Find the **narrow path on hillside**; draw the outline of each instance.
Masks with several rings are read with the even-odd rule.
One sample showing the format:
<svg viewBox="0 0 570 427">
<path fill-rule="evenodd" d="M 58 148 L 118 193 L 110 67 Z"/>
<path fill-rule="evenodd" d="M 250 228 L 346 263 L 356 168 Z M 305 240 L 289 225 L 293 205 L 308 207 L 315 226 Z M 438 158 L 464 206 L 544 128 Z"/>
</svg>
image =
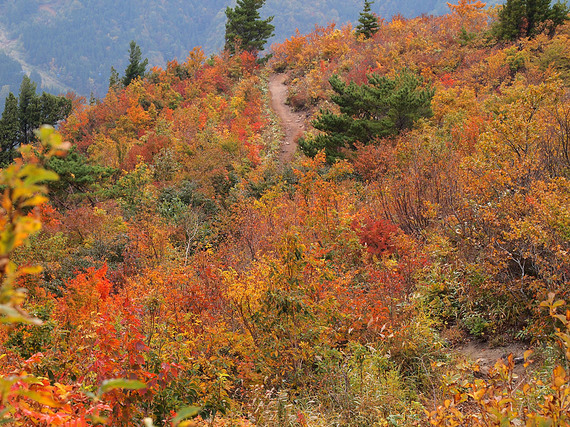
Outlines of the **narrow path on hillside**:
<svg viewBox="0 0 570 427">
<path fill-rule="evenodd" d="M 281 150 L 279 158 L 282 164 L 288 163 L 292 160 L 297 147 L 296 139 L 305 131 L 305 119 L 306 117 L 304 113 L 296 112 L 286 104 L 287 98 L 287 87 L 285 83 L 287 76 L 286 74 L 274 74 L 270 77 L 269 84 L 269 89 L 271 97 L 271 106 L 282 122 L 283 129 L 285 136 L 281 146 Z"/>
</svg>

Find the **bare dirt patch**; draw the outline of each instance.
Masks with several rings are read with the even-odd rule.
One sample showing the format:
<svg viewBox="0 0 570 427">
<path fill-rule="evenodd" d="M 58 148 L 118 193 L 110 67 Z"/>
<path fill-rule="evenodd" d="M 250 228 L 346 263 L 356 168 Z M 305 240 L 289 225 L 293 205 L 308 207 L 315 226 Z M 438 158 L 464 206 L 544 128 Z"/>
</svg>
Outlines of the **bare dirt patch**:
<svg viewBox="0 0 570 427">
<path fill-rule="evenodd" d="M 506 365 L 508 357 L 511 353 L 516 362 L 514 371 L 519 377 L 523 375 L 525 371 L 523 359 L 525 351 L 529 350 L 529 347 L 520 343 L 513 343 L 503 346 L 495 347 L 491 347 L 488 343 L 471 341 L 454 349 L 468 360 L 477 364 L 480 368 L 480 372 L 485 376 L 489 371 L 489 369 L 493 367 L 499 359 L 502 359 Z"/>
</svg>

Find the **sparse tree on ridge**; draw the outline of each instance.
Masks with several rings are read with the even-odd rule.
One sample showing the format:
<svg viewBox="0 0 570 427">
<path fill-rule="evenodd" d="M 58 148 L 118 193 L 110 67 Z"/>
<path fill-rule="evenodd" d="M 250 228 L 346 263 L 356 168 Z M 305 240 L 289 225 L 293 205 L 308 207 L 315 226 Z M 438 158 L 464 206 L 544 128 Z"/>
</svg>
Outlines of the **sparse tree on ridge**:
<svg viewBox="0 0 570 427">
<path fill-rule="evenodd" d="M 254 53 L 262 50 L 268 38 L 274 35 L 274 27 L 271 23 L 273 16 L 263 20 L 261 19 L 258 11 L 264 4 L 266 0 L 238 0 L 234 9 L 228 7 L 225 12 L 227 17 L 225 39 L 225 47 L 229 52 L 233 54 L 237 44 L 243 50 Z"/>
<path fill-rule="evenodd" d="M 110 71 L 109 84 L 109 88 L 112 89 L 118 88 L 122 87 L 123 82 L 116 69 L 112 66 Z"/>
<path fill-rule="evenodd" d="M 365 0 L 364 10 L 360 14 L 359 23 L 356 28 L 356 34 L 357 36 L 362 34 L 366 39 L 370 38 L 373 35 L 378 32 L 379 28 L 378 17 L 373 13 L 371 13 L 371 6 L 375 1 Z"/>
<path fill-rule="evenodd" d="M 140 48 L 135 41 L 130 41 L 129 64 L 125 71 L 125 75 L 123 79 L 123 84 L 126 88 L 135 78 L 143 77 L 146 71 L 146 67 L 148 64 L 148 59 L 144 59 L 141 63 L 142 56 Z"/>
</svg>

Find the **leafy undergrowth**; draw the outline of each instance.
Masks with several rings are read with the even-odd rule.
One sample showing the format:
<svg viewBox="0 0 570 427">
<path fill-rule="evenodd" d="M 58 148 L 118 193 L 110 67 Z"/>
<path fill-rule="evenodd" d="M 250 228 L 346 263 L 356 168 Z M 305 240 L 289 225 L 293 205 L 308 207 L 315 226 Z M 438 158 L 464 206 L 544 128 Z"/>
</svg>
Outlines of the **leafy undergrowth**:
<svg viewBox="0 0 570 427">
<path fill-rule="evenodd" d="M 91 105 L 74 98 L 74 111 L 59 131 L 73 146 L 65 158 L 35 146 L 24 147 L 23 159 L 2 171 L 2 311 L 6 325 L 1 330 L 1 417 L 14 425 L 279 425 L 283 426 L 539 425 L 565 425 L 568 415 L 568 315 L 560 314 L 561 300 L 568 300 L 570 201 L 568 146 L 570 111 L 568 76 L 570 26 L 511 44 L 494 42 L 487 30 L 495 15 L 477 2 L 462 1 L 446 16 L 385 21 L 370 39 L 357 38 L 350 27 L 326 27 L 275 46 L 269 68 L 291 71 L 290 102 L 295 108 L 341 114 L 327 79 L 368 85 L 367 76 L 417 75 L 432 97 L 429 111 L 384 137 L 341 147 L 334 163 L 322 150 L 283 167 L 275 160 L 280 134 L 267 106 L 267 72 L 250 53 L 206 57 L 196 48 L 183 63 L 172 62 Z M 455 356 L 452 347 L 474 338 L 497 347 L 516 339 L 535 348 L 524 371 L 509 355 L 491 371 L 479 369 Z M 400 112 L 407 99 L 400 92 L 391 106 Z M 378 112 L 382 120 L 393 120 L 392 113 Z M 370 120 L 370 105 L 362 113 Z"/>
</svg>

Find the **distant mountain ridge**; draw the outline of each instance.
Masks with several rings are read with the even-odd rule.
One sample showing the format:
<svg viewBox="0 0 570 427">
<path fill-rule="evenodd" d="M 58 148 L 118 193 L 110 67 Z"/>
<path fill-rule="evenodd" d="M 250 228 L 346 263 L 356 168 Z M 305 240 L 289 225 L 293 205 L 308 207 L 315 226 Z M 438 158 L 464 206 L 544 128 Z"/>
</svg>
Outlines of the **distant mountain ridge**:
<svg viewBox="0 0 570 427">
<path fill-rule="evenodd" d="M 210 0 L 206 2 L 195 0 L 123 0 L 119 2 L 110 0 L 5 0 L 0 7 L 0 99 L 10 91 L 17 92 L 23 73 L 31 75 L 41 89 L 57 93 L 73 90 L 82 95 L 103 97 L 107 90 L 110 67 L 114 66 L 121 73 L 126 66 L 129 40 L 135 40 L 141 47 L 144 57 L 148 57 L 150 66 L 164 66 L 167 61 L 174 59 L 184 60 L 192 47 L 201 46 L 208 53 L 214 53 L 222 49 L 224 38 L 225 8 L 236 3 L 229 0 Z M 310 3 L 300 0 L 268 0 L 261 11 L 262 17 L 275 15 L 276 36 L 269 42 L 282 41 L 291 36 L 297 28 L 302 33 L 310 32 L 317 25 L 325 25 L 330 22 L 356 22 L 363 7 L 363 0 L 318 0 Z M 440 14 L 448 11 L 447 2 L 440 0 L 431 0 L 420 2 L 409 0 L 385 0 L 374 2 L 373 11 L 385 19 L 399 13 L 407 17 L 423 14 Z"/>
</svg>

